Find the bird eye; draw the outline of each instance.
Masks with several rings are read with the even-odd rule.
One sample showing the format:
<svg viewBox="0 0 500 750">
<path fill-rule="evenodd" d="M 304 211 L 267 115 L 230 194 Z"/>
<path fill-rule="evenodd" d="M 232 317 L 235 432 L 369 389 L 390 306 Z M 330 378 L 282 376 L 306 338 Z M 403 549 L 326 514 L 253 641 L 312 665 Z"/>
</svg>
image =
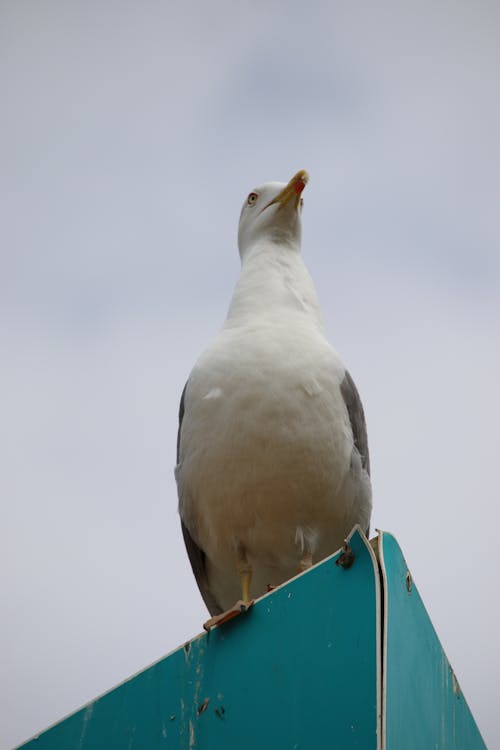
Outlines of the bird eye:
<svg viewBox="0 0 500 750">
<path fill-rule="evenodd" d="M 251 192 L 248 197 L 247 200 L 248 205 L 252 205 L 256 202 L 258 198 L 258 194 L 254 192 Z"/>
</svg>

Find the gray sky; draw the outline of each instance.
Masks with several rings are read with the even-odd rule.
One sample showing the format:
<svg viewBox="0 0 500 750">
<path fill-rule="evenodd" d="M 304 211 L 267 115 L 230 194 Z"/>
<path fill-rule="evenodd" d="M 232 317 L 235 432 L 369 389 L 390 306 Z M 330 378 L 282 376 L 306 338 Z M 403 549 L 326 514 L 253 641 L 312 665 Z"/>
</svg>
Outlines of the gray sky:
<svg viewBox="0 0 500 750">
<path fill-rule="evenodd" d="M 499 748 L 498 699 L 500 692 L 498 573 L 500 562 L 497 460 L 500 411 L 500 145 L 500 6 L 493 2 L 350 3 L 322 2 L 184 3 L 4 2 L 0 6 L 0 80 L 2 108 L 0 136 L 1 245 L 0 304 L 2 416 L 0 492 L 3 522 L 0 529 L 2 601 L 0 748 L 9 748 L 195 635 L 207 615 L 192 576 L 179 531 L 173 470 L 179 395 L 193 362 L 221 325 L 238 271 L 236 230 L 241 201 L 253 186 L 267 180 L 286 180 L 300 167 L 310 171 L 303 217 L 303 253 L 318 289 L 330 338 L 348 365 L 362 394 L 368 422 L 375 502 L 372 526 L 394 532 L 487 744 Z"/>
</svg>

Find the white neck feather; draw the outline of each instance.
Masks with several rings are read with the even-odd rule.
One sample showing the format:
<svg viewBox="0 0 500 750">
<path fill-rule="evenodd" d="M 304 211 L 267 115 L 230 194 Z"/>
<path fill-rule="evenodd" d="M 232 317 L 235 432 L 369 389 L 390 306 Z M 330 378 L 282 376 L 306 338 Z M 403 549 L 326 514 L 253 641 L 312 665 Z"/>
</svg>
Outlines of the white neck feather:
<svg viewBox="0 0 500 750">
<path fill-rule="evenodd" d="M 283 324 L 287 326 L 297 324 L 313 326 L 317 330 L 324 331 L 320 308 L 313 282 L 301 256 L 299 245 L 272 241 L 267 239 L 256 243 L 247 250 L 243 259 L 241 272 L 233 294 L 226 321 L 225 327 Z"/>
</svg>

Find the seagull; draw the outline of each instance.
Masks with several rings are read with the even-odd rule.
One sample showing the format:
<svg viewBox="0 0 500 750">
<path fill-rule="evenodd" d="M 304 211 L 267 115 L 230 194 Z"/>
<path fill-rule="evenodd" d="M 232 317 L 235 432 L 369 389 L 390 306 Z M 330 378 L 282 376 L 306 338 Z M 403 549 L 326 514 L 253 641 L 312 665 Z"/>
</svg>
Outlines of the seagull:
<svg viewBox="0 0 500 750">
<path fill-rule="evenodd" d="M 241 210 L 238 235 L 241 270 L 223 327 L 195 364 L 182 393 L 179 414 L 176 475 L 182 531 L 191 566 L 200 591 L 214 623 L 220 623 L 259 596 L 340 549 L 353 526 L 359 524 L 368 534 L 372 503 L 367 435 L 362 403 L 351 376 L 326 337 L 315 287 L 301 256 L 301 231 L 302 193 L 309 179 L 306 170 L 299 170 L 288 183 L 268 182 L 250 191 Z"/>
</svg>

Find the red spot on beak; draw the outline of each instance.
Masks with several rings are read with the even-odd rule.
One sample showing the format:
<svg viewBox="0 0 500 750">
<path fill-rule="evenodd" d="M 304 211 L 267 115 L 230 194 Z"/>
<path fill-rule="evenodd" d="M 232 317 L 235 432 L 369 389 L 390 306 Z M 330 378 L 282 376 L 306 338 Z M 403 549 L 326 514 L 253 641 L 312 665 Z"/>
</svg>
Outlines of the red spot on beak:
<svg viewBox="0 0 500 750">
<path fill-rule="evenodd" d="M 294 185 L 294 190 L 297 195 L 301 194 L 305 187 L 306 183 L 300 176 L 296 181 Z"/>
</svg>

